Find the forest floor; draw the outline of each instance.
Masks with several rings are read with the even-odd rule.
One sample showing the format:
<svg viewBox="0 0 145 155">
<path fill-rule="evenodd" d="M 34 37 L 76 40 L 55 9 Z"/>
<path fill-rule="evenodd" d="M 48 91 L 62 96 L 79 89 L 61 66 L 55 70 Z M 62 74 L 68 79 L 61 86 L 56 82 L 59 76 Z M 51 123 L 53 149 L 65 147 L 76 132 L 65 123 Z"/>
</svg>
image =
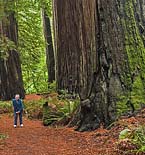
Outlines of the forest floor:
<svg viewBox="0 0 145 155">
<path fill-rule="evenodd" d="M 24 117 L 24 127 L 22 128 L 19 127 L 15 128 L 13 126 L 13 118 L 10 114 L 5 114 L 1 115 L 0 122 L 0 135 L 4 134 L 8 137 L 4 138 L 1 138 L 0 143 L 0 155 L 57 155 L 119 155 L 118 151 L 118 144 L 117 144 L 120 131 L 127 127 L 131 126 L 135 127 L 140 125 L 145 124 L 145 109 L 138 116 L 129 118 L 123 118 L 115 123 L 114 127 L 108 130 L 101 128 L 96 130 L 92 132 L 83 132 L 81 133 L 76 131 L 72 128 L 62 127 L 44 127 L 41 121 L 37 120 L 31 120 Z M 124 155 L 123 151 L 121 155 Z M 30 96 L 26 98 L 29 99 Z"/>
</svg>

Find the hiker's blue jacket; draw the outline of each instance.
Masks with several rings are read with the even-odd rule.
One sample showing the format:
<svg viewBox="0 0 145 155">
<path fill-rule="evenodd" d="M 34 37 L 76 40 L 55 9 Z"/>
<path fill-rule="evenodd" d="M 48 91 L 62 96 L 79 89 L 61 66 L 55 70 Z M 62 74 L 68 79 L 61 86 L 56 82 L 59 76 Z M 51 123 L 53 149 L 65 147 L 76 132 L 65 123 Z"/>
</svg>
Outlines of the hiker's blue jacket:
<svg viewBox="0 0 145 155">
<path fill-rule="evenodd" d="M 14 109 L 14 112 L 16 112 L 20 111 L 20 113 L 23 109 L 23 104 L 21 99 L 15 100 L 17 99 L 13 99 L 12 101 Z"/>
</svg>

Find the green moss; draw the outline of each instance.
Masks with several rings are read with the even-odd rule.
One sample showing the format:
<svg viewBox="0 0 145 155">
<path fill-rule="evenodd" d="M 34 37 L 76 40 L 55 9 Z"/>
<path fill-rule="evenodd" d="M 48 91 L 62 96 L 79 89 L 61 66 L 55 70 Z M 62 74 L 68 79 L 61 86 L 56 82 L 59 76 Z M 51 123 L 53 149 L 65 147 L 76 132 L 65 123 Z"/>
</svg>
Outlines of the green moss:
<svg viewBox="0 0 145 155">
<path fill-rule="evenodd" d="M 136 76 L 136 79 L 133 85 L 132 89 L 133 89 L 131 93 L 131 97 L 133 101 L 136 108 L 139 108 L 141 103 L 144 103 L 145 99 L 144 93 L 144 89 L 141 78 L 140 77 L 139 75 L 137 78 Z"/>
<path fill-rule="evenodd" d="M 123 95 L 122 94 L 119 98 L 118 96 L 117 109 L 117 115 L 119 116 L 123 114 L 124 112 L 125 114 L 128 109 L 127 105 L 126 104 L 128 99 L 127 96 Z"/>
<path fill-rule="evenodd" d="M 119 114 L 127 110 L 128 109 L 126 105 L 127 100 L 131 97 L 131 99 L 136 108 L 138 108 L 140 107 L 140 103 L 145 103 L 145 92 L 144 94 L 145 86 L 145 65 L 144 61 L 145 57 L 145 50 L 143 41 L 142 37 L 143 39 L 145 36 L 142 36 L 139 31 L 138 25 L 140 24 L 142 24 L 137 22 L 135 16 L 135 11 L 136 11 L 133 4 L 136 4 L 136 0 L 126 0 L 124 6 L 121 7 L 125 9 L 123 11 L 122 9 L 124 16 L 120 20 L 123 27 L 125 40 L 125 49 L 127 53 L 128 57 L 129 66 L 130 70 L 126 73 L 122 74 L 121 78 L 123 82 L 124 82 L 128 89 L 128 92 L 124 92 L 119 98 L 117 105 Z M 137 72 L 137 75 L 135 75 L 134 82 L 132 83 L 131 77 L 133 73 L 134 73 Z"/>
<path fill-rule="evenodd" d="M 122 21 L 124 20 L 123 25 L 125 37 L 125 48 L 127 52 L 129 58 L 130 68 L 131 66 L 131 71 L 134 71 L 136 67 L 137 66 L 143 67 L 141 66 L 143 65 L 142 62 L 143 60 L 141 58 L 142 55 L 144 55 L 145 51 L 144 45 L 141 37 L 142 37 L 139 32 L 139 31 L 135 17 L 134 12 L 135 12 L 134 7 L 132 1 L 133 0 L 127 0 L 125 4 L 125 12 L 126 16 Z"/>
</svg>

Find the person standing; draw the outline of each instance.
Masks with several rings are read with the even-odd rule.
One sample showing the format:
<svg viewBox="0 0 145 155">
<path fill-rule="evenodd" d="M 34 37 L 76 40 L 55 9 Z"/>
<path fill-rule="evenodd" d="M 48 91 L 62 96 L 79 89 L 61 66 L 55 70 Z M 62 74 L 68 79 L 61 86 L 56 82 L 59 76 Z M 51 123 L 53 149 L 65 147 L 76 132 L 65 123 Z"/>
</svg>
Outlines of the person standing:
<svg viewBox="0 0 145 155">
<path fill-rule="evenodd" d="M 21 95 L 17 94 L 15 95 L 15 99 L 12 99 L 13 106 L 14 110 L 14 128 L 18 127 L 17 126 L 17 121 L 19 115 L 19 118 L 20 126 L 23 127 L 23 122 L 22 118 L 23 112 L 23 104 L 21 98 L 20 100 L 20 96 Z"/>
</svg>

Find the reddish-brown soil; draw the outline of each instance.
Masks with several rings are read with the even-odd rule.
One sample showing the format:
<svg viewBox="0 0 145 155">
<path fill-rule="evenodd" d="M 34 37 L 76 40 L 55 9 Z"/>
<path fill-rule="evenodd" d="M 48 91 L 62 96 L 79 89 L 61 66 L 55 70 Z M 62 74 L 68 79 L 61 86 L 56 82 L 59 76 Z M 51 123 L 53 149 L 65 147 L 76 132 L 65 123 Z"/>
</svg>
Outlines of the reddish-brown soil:
<svg viewBox="0 0 145 155">
<path fill-rule="evenodd" d="M 115 123 L 114 127 L 110 130 L 106 130 L 101 128 L 95 131 L 91 132 L 84 132 L 82 133 L 74 131 L 74 129 L 65 127 L 59 127 L 55 128 L 51 127 L 44 127 L 41 121 L 35 120 L 30 120 L 24 117 L 24 127 L 22 128 L 18 127 L 13 129 L 13 117 L 7 114 L 1 115 L 0 122 L 0 134 L 8 135 L 8 138 L 0 140 L 0 155 L 119 155 L 117 152 L 117 143 L 119 134 L 122 129 L 133 126 L 138 126 L 145 123 L 145 110 L 136 117 L 132 117 L 127 119 L 122 119 Z M 28 100 L 33 98 L 38 99 L 38 96 L 26 96 L 29 98 L 25 98 Z M 124 153 L 121 154 L 124 155 Z"/>
<path fill-rule="evenodd" d="M 8 135 L 8 138 L 4 139 L 5 140 L 0 140 L 0 155 L 56 155 L 118 155 L 116 151 L 116 143 L 118 139 L 118 134 L 123 128 L 123 123 L 125 126 L 130 125 L 134 125 L 136 126 L 141 123 L 145 123 L 144 119 L 140 118 L 136 119 L 137 118 L 124 119 L 117 123 L 120 123 L 110 130 L 99 129 L 93 132 L 86 132 L 80 133 L 75 131 L 71 128 L 61 127 L 56 128 L 48 127 L 44 127 L 40 121 L 36 120 L 29 120 L 24 117 L 24 127 L 22 128 L 18 127 L 13 129 L 13 120 L 12 116 L 2 115 L 0 122 L 0 133 Z"/>
<path fill-rule="evenodd" d="M 13 128 L 13 118 L 9 116 L 5 115 L 1 115 L 0 126 L 0 132 L 9 136 L 4 140 L 0 140 L 0 155 L 55 155 L 105 155 L 109 154 L 106 152 L 111 152 L 113 151 L 113 147 L 114 139 L 110 137 L 110 138 L 106 135 L 108 135 L 108 131 L 102 129 L 98 130 L 99 135 L 98 133 L 97 135 L 97 131 L 93 132 L 89 132 L 81 133 L 77 132 L 72 129 L 63 127 L 56 128 L 44 127 L 41 123 L 40 121 L 29 120 L 25 118 L 24 119 L 24 126 L 23 128 L 17 127 L 18 128 Z"/>
<path fill-rule="evenodd" d="M 25 98 L 26 101 L 33 100 L 40 100 L 42 98 L 41 95 L 33 94 L 28 94 L 30 95 L 26 95 Z"/>
</svg>

